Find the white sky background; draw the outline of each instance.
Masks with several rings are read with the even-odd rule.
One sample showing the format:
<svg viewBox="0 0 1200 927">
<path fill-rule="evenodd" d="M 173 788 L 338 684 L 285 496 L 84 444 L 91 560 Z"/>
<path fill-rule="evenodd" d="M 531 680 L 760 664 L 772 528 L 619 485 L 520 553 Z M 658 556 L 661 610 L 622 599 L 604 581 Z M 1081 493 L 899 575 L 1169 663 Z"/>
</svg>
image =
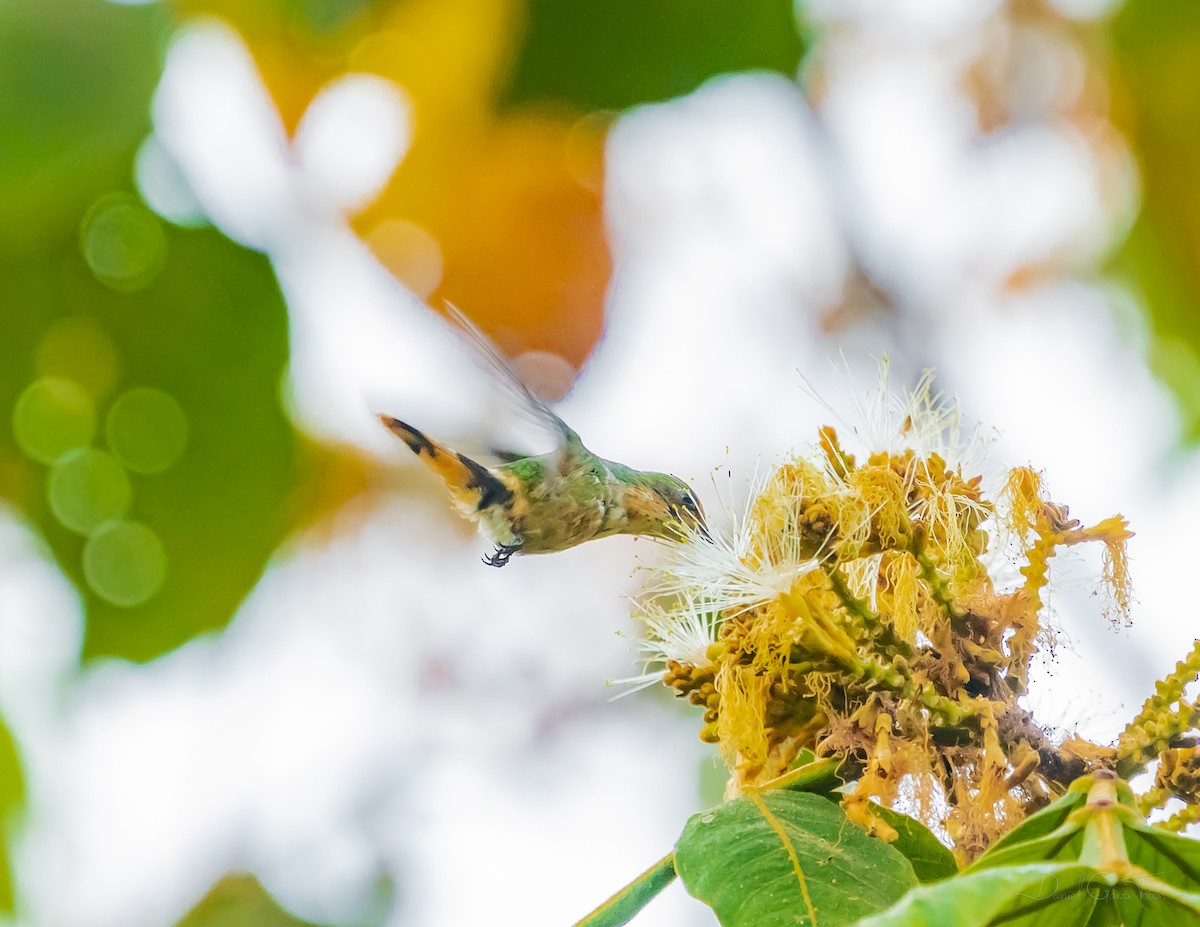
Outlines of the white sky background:
<svg viewBox="0 0 1200 927">
<path fill-rule="evenodd" d="M 478 563 L 484 547 L 452 517 L 431 481 L 428 501 L 399 497 L 380 509 L 349 514 L 337 538 L 293 543 L 277 560 L 224 635 L 192 643 L 147 666 L 103 665 L 61 691 L 79 647 L 80 604 L 31 538 L 10 519 L 0 522 L 0 695 L 27 752 L 34 792 L 19 864 L 30 923 L 83 927 L 154 927 L 175 921 L 225 870 L 249 868 L 299 916 L 348 923 L 365 913 L 380 875 L 398 880 L 394 924 L 570 923 L 668 850 L 688 814 L 699 808 L 697 719 L 646 693 L 611 704 L 602 680 L 632 674 L 631 624 L 622 594 L 636 588 L 635 565 L 659 555 L 654 544 L 615 539 L 489 571 Z M 693 478 L 710 511 L 719 508 L 710 473 L 736 494 L 754 469 L 808 443 L 827 414 L 801 389 L 800 369 L 833 403 L 852 408 L 829 371 L 840 346 L 860 384 L 874 382 L 869 355 L 892 351 L 899 380 L 928 363 L 969 415 L 998 429 L 997 462 L 1044 469 L 1051 492 L 1087 524 L 1120 510 L 1134 525 L 1135 631 L 1108 631 L 1087 586 L 1099 559 L 1062 558 L 1054 604 L 1075 649 L 1044 670 L 1035 703 L 1043 721 L 1109 738 L 1191 642 L 1196 620 L 1175 610 L 1175 578 L 1191 568 L 1188 539 L 1200 515 L 1200 466 L 1169 458 L 1176 435 L 1170 401 L 1142 366 L 1140 318 L 1110 292 L 1081 282 L 1006 295 L 1001 282 L 1029 259 L 1059 253 L 1093 260 L 1113 211 L 1099 199 L 1101 168 L 1049 102 L 1033 100 L 1020 123 L 981 139 L 960 81 L 963 66 L 996 31 L 989 6 L 862 2 L 841 17 L 823 49 L 828 77 L 821 129 L 786 80 L 757 75 L 711 83 L 688 98 L 628 114 L 610 139 L 607 205 L 617 266 L 606 339 L 561 411 L 599 454 Z M 398 412 L 449 368 L 461 372 L 464 401 L 444 420 L 461 421 L 481 386 L 459 343 L 378 268 L 337 217 L 379 187 L 408 144 L 404 92 L 371 78 L 351 78 L 313 107 L 289 160 L 281 129 L 235 37 L 208 24 L 179 40 L 156 104 L 158 142 L 178 160 L 199 202 L 227 234 L 273 255 L 292 312 L 293 374 L 284 388 L 298 421 L 317 436 L 357 444 L 404 466 L 418 466 L 373 422 L 372 407 Z M 817 334 L 816 317 L 839 300 L 852 249 L 898 297 L 901 320 L 887 329 L 862 325 L 836 343 Z M 639 925 L 710 924 L 712 917 L 674 886 L 637 919 Z M 889 29 L 872 29 L 885 5 Z"/>
</svg>

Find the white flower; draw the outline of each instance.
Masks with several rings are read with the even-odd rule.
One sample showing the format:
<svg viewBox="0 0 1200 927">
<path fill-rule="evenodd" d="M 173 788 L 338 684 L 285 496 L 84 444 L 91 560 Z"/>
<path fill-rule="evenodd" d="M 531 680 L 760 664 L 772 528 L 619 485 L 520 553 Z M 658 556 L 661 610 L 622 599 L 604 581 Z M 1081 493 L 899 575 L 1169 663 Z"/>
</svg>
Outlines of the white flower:
<svg viewBox="0 0 1200 927">
<path fill-rule="evenodd" d="M 720 611 L 702 602 L 685 596 L 671 603 L 655 598 L 639 604 L 639 617 L 646 627 L 647 634 L 638 642 L 644 672 L 636 676 L 608 681 L 608 685 L 621 685 L 629 688 L 613 698 L 619 698 L 647 687 L 661 681 L 664 669 L 669 661 L 699 666 L 709 662 L 705 651 L 714 640 Z"/>
<path fill-rule="evenodd" d="M 700 667 L 708 662 L 707 647 L 716 640 L 718 621 L 744 612 L 789 590 L 798 578 L 818 568 L 815 558 L 801 556 L 798 541 L 792 546 L 790 533 L 788 546 L 774 561 L 765 561 L 753 553 L 749 509 L 739 515 L 730 504 L 725 505 L 732 527 L 725 533 L 713 529 L 707 538 L 695 532 L 673 547 L 667 561 L 650 568 L 651 577 L 642 595 L 635 601 L 637 615 L 647 629 L 638 646 L 646 672 L 626 679 L 610 680 L 610 684 L 624 684 L 633 692 L 659 681 L 668 660 Z M 762 489 L 762 483 L 755 478 L 750 495 L 750 506 Z"/>
<path fill-rule="evenodd" d="M 848 380 L 848 393 L 852 408 L 850 416 L 824 398 L 803 375 L 805 392 L 828 410 L 858 446 L 850 450 L 867 453 L 884 452 L 899 454 L 911 449 L 920 459 L 936 452 L 951 470 L 961 468 L 971 473 L 980 472 L 991 446 L 998 439 L 995 432 L 988 433 L 978 424 L 965 433 L 962 413 L 956 397 L 934 390 L 935 371 L 925 368 L 914 387 L 895 389 L 890 386 L 890 360 L 886 355 L 879 359 L 876 387 L 869 389 L 859 389 L 845 361 L 835 368 L 835 374 Z"/>
</svg>

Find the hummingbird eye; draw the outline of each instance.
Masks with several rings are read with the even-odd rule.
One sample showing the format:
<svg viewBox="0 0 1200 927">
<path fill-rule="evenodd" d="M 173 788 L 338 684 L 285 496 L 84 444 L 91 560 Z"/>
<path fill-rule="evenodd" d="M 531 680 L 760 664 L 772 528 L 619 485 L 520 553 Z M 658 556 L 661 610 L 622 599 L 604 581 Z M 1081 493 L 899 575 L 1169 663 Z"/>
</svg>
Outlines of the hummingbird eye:
<svg viewBox="0 0 1200 927">
<path fill-rule="evenodd" d="M 698 501 L 694 495 L 690 490 L 685 490 L 681 493 L 678 505 L 680 508 L 696 517 L 700 517 L 700 506 Z"/>
<path fill-rule="evenodd" d="M 706 540 L 712 541 L 701 506 L 696 496 L 689 489 L 685 489 L 680 492 L 676 505 L 678 513 L 682 516 L 687 516 L 683 519 Z"/>
</svg>

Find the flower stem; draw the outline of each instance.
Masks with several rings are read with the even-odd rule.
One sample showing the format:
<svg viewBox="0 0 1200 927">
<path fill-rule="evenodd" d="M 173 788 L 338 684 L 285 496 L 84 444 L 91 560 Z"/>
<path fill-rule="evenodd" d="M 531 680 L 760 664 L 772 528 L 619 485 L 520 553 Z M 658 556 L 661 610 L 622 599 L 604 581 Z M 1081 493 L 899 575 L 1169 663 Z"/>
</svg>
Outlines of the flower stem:
<svg viewBox="0 0 1200 927">
<path fill-rule="evenodd" d="M 823 563 L 822 567 L 834 592 L 838 597 L 846 611 L 858 618 L 864 628 L 873 633 L 883 645 L 893 652 L 910 658 L 913 653 L 912 647 L 898 636 L 891 625 L 883 621 L 879 615 L 851 591 L 841 570 L 831 563 Z"/>
<path fill-rule="evenodd" d="M 620 927 L 630 920 L 668 885 L 676 878 L 673 850 L 575 924 L 574 927 Z"/>
<path fill-rule="evenodd" d="M 1118 799 L 1116 777 L 1111 775 L 1104 777 L 1097 775 L 1095 782 L 1089 790 L 1085 807 L 1082 811 L 1087 820 L 1079 861 L 1102 871 L 1123 877 L 1131 866 L 1124 838 L 1122 819 L 1133 813 L 1132 809 L 1122 806 Z"/>
<path fill-rule="evenodd" d="M 920 569 L 920 577 L 925 583 L 931 597 L 945 612 L 955 630 L 960 633 L 966 633 L 968 630 L 966 617 L 954 606 L 952 596 L 946 581 L 938 572 L 936 566 L 925 552 L 923 544 L 919 536 L 914 536 L 908 552 L 915 558 Z"/>
</svg>

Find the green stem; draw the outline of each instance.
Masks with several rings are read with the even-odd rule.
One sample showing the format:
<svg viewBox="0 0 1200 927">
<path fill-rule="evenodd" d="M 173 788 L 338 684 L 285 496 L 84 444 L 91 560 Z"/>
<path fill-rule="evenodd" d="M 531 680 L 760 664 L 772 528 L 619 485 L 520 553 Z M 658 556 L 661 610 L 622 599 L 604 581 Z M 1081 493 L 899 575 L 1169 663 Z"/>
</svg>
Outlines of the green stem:
<svg viewBox="0 0 1200 927">
<path fill-rule="evenodd" d="M 668 885 L 676 878 L 674 855 L 672 851 L 576 923 L 573 927 L 620 927 L 630 920 Z"/>
<path fill-rule="evenodd" d="M 897 636 L 893 627 L 885 621 L 862 600 L 854 595 L 840 569 L 831 563 L 826 563 L 822 566 L 833 590 L 847 611 L 859 619 L 863 626 L 876 635 L 883 645 L 906 657 L 911 657 L 913 653 L 912 647 Z"/>
<path fill-rule="evenodd" d="M 960 723 L 967 715 L 959 703 L 927 685 L 922 685 L 894 665 L 869 658 L 859 660 L 856 664 L 847 668 L 910 700 L 918 700 L 929 710 L 951 725 Z M 863 602 L 853 595 L 839 569 L 826 565 L 825 571 L 832 588 L 848 611 L 857 616 L 868 628 L 880 631 L 880 640 L 891 647 L 894 652 L 904 657 L 911 657 L 914 651 L 907 643 L 896 636 L 894 630 Z M 924 553 L 922 548 L 915 539 L 910 550 L 921 568 L 921 575 L 929 587 L 933 597 L 948 613 L 952 621 L 965 626 L 965 618 L 954 609 L 945 583 L 937 573 L 934 565 Z"/>
<path fill-rule="evenodd" d="M 898 667 L 888 663 L 876 656 L 859 655 L 855 660 L 845 663 L 844 668 L 859 678 L 898 695 L 911 702 L 918 702 L 948 725 L 957 726 L 970 716 L 971 712 L 958 701 L 940 693 L 931 684 L 919 682 Z"/>
<path fill-rule="evenodd" d="M 1086 804 L 1081 814 L 1086 820 L 1083 845 L 1078 861 L 1102 871 L 1124 877 L 1130 864 L 1124 838 L 1121 817 L 1127 816 L 1131 809 L 1122 808 L 1118 800 L 1116 778 L 1098 778 L 1089 790 Z"/>
<path fill-rule="evenodd" d="M 946 613 L 954 629 L 960 633 L 966 633 L 968 629 L 965 616 L 955 608 L 947 583 L 939 574 L 935 565 L 926 554 L 923 545 L 915 536 L 909 550 L 918 563 L 921 578 L 925 583 L 932 598 Z"/>
</svg>

